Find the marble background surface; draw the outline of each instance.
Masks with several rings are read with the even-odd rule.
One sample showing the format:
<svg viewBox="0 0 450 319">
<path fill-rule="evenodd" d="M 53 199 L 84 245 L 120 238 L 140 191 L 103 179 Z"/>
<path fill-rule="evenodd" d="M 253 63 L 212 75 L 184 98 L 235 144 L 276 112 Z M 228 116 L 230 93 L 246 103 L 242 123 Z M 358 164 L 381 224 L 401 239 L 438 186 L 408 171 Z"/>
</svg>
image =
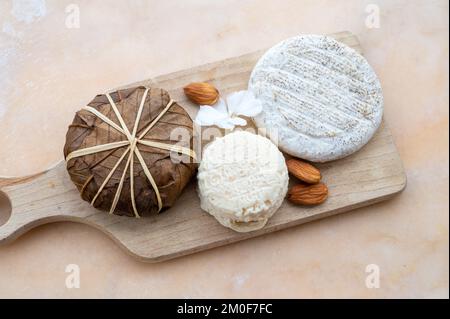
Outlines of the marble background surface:
<svg viewBox="0 0 450 319">
<path fill-rule="evenodd" d="M 73 223 L 62 223 L 43 226 L 30 232 L 11 244 L 0 248 L 0 297 L 182 297 L 339 297 L 385 298 L 404 297 L 449 297 L 449 140 L 448 1 L 362 0 L 176 0 L 93 1 L 83 0 L 2 0 L 0 8 L 0 176 L 20 176 L 43 170 L 62 158 L 62 147 L 66 130 L 75 112 L 98 92 L 161 74 L 268 47 L 285 38 L 302 33 L 327 33 L 349 30 L 359 37 L 366 56 L 380 77 L 385 93 L 385 117 L 390 126 L 407 172 L 408 185 L 404 193 L 392 200 L 366 208 L 262 237 L 158 264 L 143 264 L 131 258 L 102 233 L 86 226 Z M 66 289 L 67 264 L 78 264 L 81 270 L 81 288 Z M 380 288 L 370 290 L 365 285 L 367 264 L 377 264 L 380 269 Z M 368 28 L 365 23 L 372 3 L 380 9 L 380 28 Z M 80 28 L 74 28 L 72 17 L 78 7 L 80 16 Z M 0 213 L 5 220 L 7 213 L 4 208 Z"/>
</svg>

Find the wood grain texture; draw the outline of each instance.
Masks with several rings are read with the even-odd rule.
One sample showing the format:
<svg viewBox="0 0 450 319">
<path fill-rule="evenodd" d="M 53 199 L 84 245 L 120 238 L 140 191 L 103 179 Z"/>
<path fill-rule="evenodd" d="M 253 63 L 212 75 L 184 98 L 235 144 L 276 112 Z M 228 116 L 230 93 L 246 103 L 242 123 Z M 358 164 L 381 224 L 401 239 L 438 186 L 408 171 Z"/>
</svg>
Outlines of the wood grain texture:
<svg viewBox="0 0 450 319">
<path fill-rule="evenodd" d="M 329 187 L 330 197 L 324 204 L 314 207 L 303 207 L 295 206 L 286 201 L 263 229 L 249 233 L 238 233 L 223 227 L 212 217 L 200 209 L 195 180 L 191 182 L 171 209 L 159 215 L 141 219 L 113 216 L 95 209 L 82 199 L 69 177 L 64 162 L 45 172 L 27 178 L 0 180 L 0 188 L 8 197 L 11 203 L 12 211 L 11 217 L 0 229 L 0 243 L 10 242 L 28 230 L 42 224 L 58 221 L 73 221 L 87 224 L 99 229 L 108 235 L 134 257 L 147 262 L 156 262 L 204 250 L 272 232 L 372 204 L 386 199 L 402 191 L 406 184 L 406 178 L 402 164 L 388 128 L 383 123 L 373 139 L 358 152 L 342 160 L 318 165 L 322 169 L 323 180 Z M 130 84 L 125 87 L 139 85 L 155 85 L 168 90 L 171 96 L 187 109 L 193 118 L 198 107 L 187 101 L 181 88 L 190 82 L 199 81 L 207 81 L 215 84 L 223 95 L 233 91 L 246 88 L 250 73 L 257 60 L 265 50 L 157 77 L 151 80 Z M 346 31 L 331 36 L 361 52 L 358 41 L 355 36 Z"/>
</svg>

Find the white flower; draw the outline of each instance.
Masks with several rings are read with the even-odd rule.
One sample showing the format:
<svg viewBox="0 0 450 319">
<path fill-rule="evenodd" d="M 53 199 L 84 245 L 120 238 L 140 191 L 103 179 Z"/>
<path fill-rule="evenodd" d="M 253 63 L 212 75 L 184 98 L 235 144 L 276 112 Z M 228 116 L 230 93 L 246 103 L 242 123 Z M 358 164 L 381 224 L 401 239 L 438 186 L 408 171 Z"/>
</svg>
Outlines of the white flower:
<svg viewBox="0 0 450 319">
<path fill-rule="evenodd" d="M 262 110 L 262 106 L 259 100 L 256 99 L 252 92 L 244 90 L 242 91 L 235 92 L 227 96 L 226 100 L 220 99 L 213 107 L 208 105 L 201 105 L 196 117 L 195 121 L 198 125 L 207 126 L 215 125 L 221 128 L 232 130 L 235 126 L 245 126 L 248 122 L 243 118 L 238 116 L 240 115 L 249 117 L 253 117 L 259 114 Z"/>
</svg>

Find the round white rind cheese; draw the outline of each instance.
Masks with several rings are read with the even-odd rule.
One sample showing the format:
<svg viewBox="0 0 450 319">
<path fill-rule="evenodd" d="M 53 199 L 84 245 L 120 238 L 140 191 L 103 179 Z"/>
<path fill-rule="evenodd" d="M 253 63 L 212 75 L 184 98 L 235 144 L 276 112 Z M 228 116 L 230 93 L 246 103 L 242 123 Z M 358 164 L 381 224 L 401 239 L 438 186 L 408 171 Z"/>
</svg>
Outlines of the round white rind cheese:
<svg viewBox="0 0 450 319">
<path fill-rule="evenodd" d="M 307 35 L 290 38 L 269 49 L 259 60 L 252 72 L 249 83 L 249 89 L 262 102 L 263 112 L 253 119 L 257 126 L 270 131 L 280 149 L 293 156 L 316 162 L 324 162 L 339 159 L 349 155 L 358 150 L 370 140 L 378 128 L 382 120 L 383 108 L 383 99 L 381 85 L 374 71 L 365 59 L 353 49 L 329 37 L 314 35 Z"/>
<path fill-rule="evenodd" d="M 261 136 L 242 131 L 235 131 L 210 143 L 204 151 L 197 175 L 199 196 L 201 203 L 201 208 L 213 216 L 224 226 L 239 232 L 253 231 L 264 227 L 268 220 L 276 211 L 280 207 L 287 192 L 289 178 L 284 156 L 270 140 Z"/>
</svg>

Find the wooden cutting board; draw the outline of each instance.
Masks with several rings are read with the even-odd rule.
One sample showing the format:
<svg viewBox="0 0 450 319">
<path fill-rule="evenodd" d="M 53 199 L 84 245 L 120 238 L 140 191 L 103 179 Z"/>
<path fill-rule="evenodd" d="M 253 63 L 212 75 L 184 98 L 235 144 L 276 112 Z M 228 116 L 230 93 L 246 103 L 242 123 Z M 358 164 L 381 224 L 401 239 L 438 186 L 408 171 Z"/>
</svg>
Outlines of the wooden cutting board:
<svg viewBox="0 0 450 319">
<path fill-rule="evenodd" d="M 11 215 L 8 221 L 0 227 L 0 243 L 10 242 L 33 227 L 47 223 L 59 221 L 75 221 L 93 226 L 107 234 L 130 254 L 146 262 L 155 262 L 169 259 L 254 237 L 372 204 L 386 199 L 402 191 L 407 183 L 403 167 L 389 130 L 384 122 L 373 139 L 361 150 L 353 155 L 338 161 L 318 165 L 323 173 L 323 180 L 329 187 L 330 197 L 324 204 L 310 208 L 295 206 L 286 201 L 263 229 L 248 233 L 237 233 L 220 225 L 214 218 L 200 209 L 195 180 L 186 188 L 174 207 L 160 215 L 139 219 L 115 216 L 97 210 L 81 199 L 78 191 L 70 180 L 65 168 L 65 163 L 61 162 L 47 171 L 30 177 L 0 180 L 0 187 L 9 199 L 12 209 Z M 168 90 L 172 98 L 186 107 L 191 116 L 195 116 L 197 107 L 187 101 L 181 88 L 192 81 L 207 81 L 215 84 L 224 95 L 230 92 L 246 88 L 250 73 L 257 60 L 265 50 L 252 53 L 169 74 L 126 86 L 145 85 L 154 85 Z M 348 32 L 341 32 L 331 36 L 361 52 L 357 38 Z"/>
</svg>

